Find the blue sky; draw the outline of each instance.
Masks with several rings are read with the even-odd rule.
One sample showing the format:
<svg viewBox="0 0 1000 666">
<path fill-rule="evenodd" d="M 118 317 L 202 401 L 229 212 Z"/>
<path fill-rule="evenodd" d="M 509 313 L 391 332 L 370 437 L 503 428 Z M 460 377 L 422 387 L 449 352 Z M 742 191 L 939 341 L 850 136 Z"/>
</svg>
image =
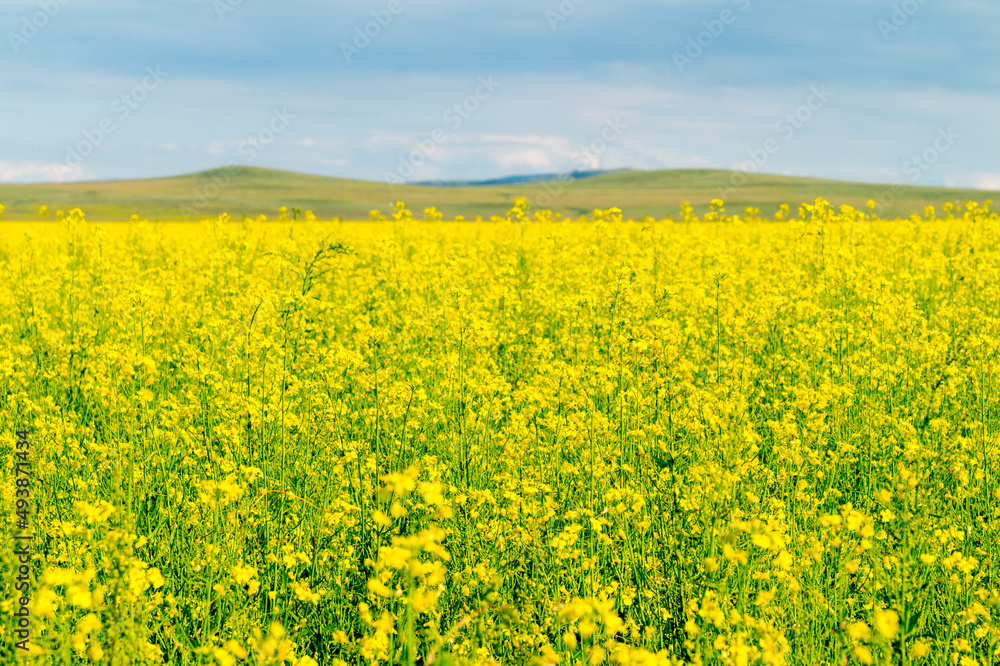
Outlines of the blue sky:
<svg viewBox="0 0 1000 666">
<path fill-rule="evenodd" d="M 590 168 L 723 168 L 853 180 L 1000 189 L 1000 3 L 969 0 L 854 1 L 678 0 L 383 0 L 347 3 L 312 0 L 0 0 L 0 182 L 20 182 L 147 177 L 185 173 L 236 163 L 371 180 L 467 179 Z"/>
</svg>

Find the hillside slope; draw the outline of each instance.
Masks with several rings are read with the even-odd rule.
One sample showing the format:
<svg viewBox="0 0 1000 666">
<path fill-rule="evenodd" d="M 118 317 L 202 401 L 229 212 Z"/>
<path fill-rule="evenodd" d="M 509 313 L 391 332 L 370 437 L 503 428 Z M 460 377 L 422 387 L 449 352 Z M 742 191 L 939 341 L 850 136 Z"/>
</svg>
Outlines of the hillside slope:
<svg viewBox="0 0 1000 666">
<path fill-rule="evenodd" d="M 319 218 L 367 219 L 370 209 L 391 210 L 392 203 L 401 199 L 419 216 L 425 206 L 435 206 L 449 218 L 460 213 L 466 217 L 504 215 L 516 196 L 526 196 L 538 205 L 572 217 L 590 213 L 595 208 L 619 207 L 630 217 L 676 215 L 680 203 L 688 199 L 699 212 L 705 210 L 712 198 L 722 197 L 731 213 L 753 205 L 769 216 L 783 202 L 794 208 L 822 196 L 836 205 L 847 204 L 862 208 L 870 198 L 886 202 L 884 215 L 894 216 L 920 212 L 927 203 L 938 206 L 945 201 L 985 200 L 994 195 L 990 192 L 926 187 L 903 187 L 893 198 L 890 186 L 750 173 L 741 187 L 734 186 L 742 176 L 721 170 L 628 171 L 575 180 L 452 187 L 421 185 L 390 186 L 386 183 L 336 178 L 250 167 L 238 167 L 167 178 L 56 184 L 0 185 L 0 203 L 7 207 L 2 219 L 38 220 L 39 205 L 47 205 L 51 214 L 72 207 L 82 207 L 90 220 L 127 220 L 133 213 L 150 220 L 198 220 L 225 212 L 234 217 L 265 215 L 274 218 L 280 206 L 313 210 Z"/>
</svg>

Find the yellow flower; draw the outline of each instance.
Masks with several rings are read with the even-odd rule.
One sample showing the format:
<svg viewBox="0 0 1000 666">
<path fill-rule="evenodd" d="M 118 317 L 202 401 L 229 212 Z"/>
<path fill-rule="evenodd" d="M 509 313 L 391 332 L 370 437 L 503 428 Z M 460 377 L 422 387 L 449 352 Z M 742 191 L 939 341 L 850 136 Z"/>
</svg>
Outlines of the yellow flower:
<svg viewBox="0 0 1000 666">
<path fill-rule="evenodd" d="M 874 659 L 871 651 L 867 646 L 861 645 L 854 646 L 853 652 L 856 659 L 861 663 L 867 666 L 874 663 Z"/>
<path fill-rule="evenodd" d="M 147 579 L 154 589 L 160 589 L 166 582 L 158 568 L 152 566 L 146 573 Z"/>
<path fill-rule="evenodd" d="M 102 625 L 101 621 L 95 613 L 89 613 L 77 622 L 77 631 L 81 633 L 89 633 L 101 627 Z"/>
<path fill-rule="evenodd" d="M 877 608 L 874 613 L 874 624 L 879 633 L 887 639 L 891 640 L 895 638 L 899 631 L 899 615 L 893 610 L 889 609 Z"/>
<path fill-rule="evenodd" d="M 369 590 L 379 596 L 386 598 L 393 596 L 393 591 L 377 578 L 373 578 L 368 581 L 367 586 Z"/>
<path fill-rule="evenodd" d="M 919 640 L 913 643 L 910 649 L 910 656 L 915 659 L 921 659 L 929 655 L 931 651 L 930 645 L 926 642 Z"/>
<path fill-rule="evenodd" d="M 239 586 L 245 586 L 249 595 L 255 594 L 259 589 L 260 583 L 257 578 L 258 574 L 258 570 L 254 567 L 241 564 L 236 564 L 231 567 L 230 572 L 235 583 Z"/>
<path fill-rule="evenodd" d="M 778 567 L 786 571 L 792 568 L 794 560 L 790 553 L 786 550 L 781 552 L 778 556 L 775 557 L 774 562 Z"/>
<path fill-rule="evenodd" d="M 311 590 L 307 582 L 303 581 L 293 581 L 290 586 L 298 599 L 305 602 L 315 604 L 319 602 L 322 596 L 322 595 Z"/>
<path fill-rule="evenodd" d="M 48 588 L 42 588 L 35 596 L 35 610 L 40 616 L 50 618 L 55 617 L 55 612 L 58 608 L 59 596 L 52 590 Z"/>
<path fill-rule="evenodd" d="M 251 566 L 247 566 L 236 564 L 231 569 L 231 574 L 235 582 L 239 585 L 244 585 L 257 576 L 257 569 Z"/>
<path fill-rule="evenodd" d="M 236 658 L 226 650 L 222 648 L 215 648 L 213 651 L 213 655 L 220 666 L 234 666 L 236 663 Z"/>
<path fill-rule="evenodd" d="M 245 659 L 248 655 L 247 651 L 239 642 L 234 639 L 230 639 L 225 646 L 227 651 L 239 659 Z"/>
<path fill-rule="evenodd" d="M 735 562 L 741 565 L 746 565 L 748 561 L 748 554 L 744 551 L 738 551 L 729 544 L 725 544 L 723 547 L 723 555 L 728 561 Z"/>
<path fill-rule="evenodd" d="M 776 594 L 776 590 L 763 590 L 759 592 L 755 601 L 755 605 L 760 607 L 764 607 L 771 603 L 774 598 Z"/>
<path fill-rule="evenodd" d="M 103 500 L 95 503 L 82 502 L 75 502 L 75 510 L 89 523 L 104 523 L 115 513 L 115 507 L 108 502 Z"/>
<path fill-rule="evenodd" d="M 871 634 L 871 628 L 864 622 L 859 621 L 849 624 L 846 630 L 849 636 L 854 640 L 866 640 L 870 638 Z"/>
<path fill-rule="evenodd" d="M 67 587 L 66 597 L 69 604 L 75 606 L 82 608 L 91 608 L 94 602 L 91 590 L 87 586 L 75 584 Z"/>
</svg>

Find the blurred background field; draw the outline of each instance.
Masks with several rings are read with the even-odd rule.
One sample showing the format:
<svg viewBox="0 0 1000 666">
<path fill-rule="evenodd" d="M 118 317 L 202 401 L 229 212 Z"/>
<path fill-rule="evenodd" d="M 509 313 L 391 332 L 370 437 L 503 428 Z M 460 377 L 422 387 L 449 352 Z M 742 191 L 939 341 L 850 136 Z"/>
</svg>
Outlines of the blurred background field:
<svg viewBox="0 0 1000 666">
<path fill-rule="evenodd" d="M 763 174 L 745 174 L 716 170 L 627 171 L 565 181 L 523 182 L 476 186 L 389 185 L 383 182 L 343 179 L 251 167 L 236 167 L 168 178 L 52 184 L 0 184 L 0 204 L 7 206 L 1 219 L 37 220 L 39 205 L 47 205 L 50 215 L 74 207 L 82 207 L 90 221 L 127 221 L 134 213 L 151 221 L 178 220 L 197 221 L 227 213 L 235 219 L 263 214 L 273 218 L 281 206 L 313 211 L 319 219 L 368 219 L 370 209 L 388 210 L 395 201 L 403 200 L 416 212 L 435 205 L 446 218 L 505 215 L 516 197 L 525 196 L 539 208 L 548 208 L 561 215 L 576 218 L 599 208 L 622 207 L 624 216 L 636 219 L 649 215 L 659 219 L 676 214 L 682 201 L 689 200 L 698 215 L 708 210 L 711 199 L 722 198 L 731 212 L 741 212 L 747 207 L 758 207 L 764 216 L 772 216 L 782 202 L 794 206 L 823 196 L 835 205 L 847 204 L 860 209 L 871 199 L 881 202 L 878 211 L 882 217 L 899 217 L 922 212 L 925 205 L 939 206 L 945 202 L 983 201 L 991 195 L 990 191 L 921 187 L 882 185 Z"/>
</svg>

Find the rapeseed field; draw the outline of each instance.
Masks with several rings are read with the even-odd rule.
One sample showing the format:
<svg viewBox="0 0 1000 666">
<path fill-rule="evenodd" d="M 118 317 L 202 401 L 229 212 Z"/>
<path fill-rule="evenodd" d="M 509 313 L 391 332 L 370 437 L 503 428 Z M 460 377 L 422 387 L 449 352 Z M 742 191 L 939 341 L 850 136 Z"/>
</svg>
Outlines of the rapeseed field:
<svg viewBox="0 0 1000 666">
<path fill-rule="evenodd" d="M 1000 218 L 987 204 L 950 205 L 894 220 L 820 200 L 764 219 L 756 209 L 732 215 L 719 200 L 700 218 L 686 205 L 674 219 L 625 220 L 617 208 L 572 221 L 529 209 L 521 199 L 505 218 L 444 222 L 435 208 L 413 215 L 402 204 L 358 222 L 220 217 L 200 223 L 89 223 L 78 209 L 47 223 L 0 222 L 0 445 L 5 544 L 31 544 L 25 559 L 10 545 L 0 555 L 7 593 L 0 604 L 0 641 L 11 664 L 23 617 L 31 640 L 20 663 L 283 665 L 406 664 L 991 665 L 1000 659 Z M 14 591 L 19 571 L 30 571 L 27 590 Z"/>
</svg>

